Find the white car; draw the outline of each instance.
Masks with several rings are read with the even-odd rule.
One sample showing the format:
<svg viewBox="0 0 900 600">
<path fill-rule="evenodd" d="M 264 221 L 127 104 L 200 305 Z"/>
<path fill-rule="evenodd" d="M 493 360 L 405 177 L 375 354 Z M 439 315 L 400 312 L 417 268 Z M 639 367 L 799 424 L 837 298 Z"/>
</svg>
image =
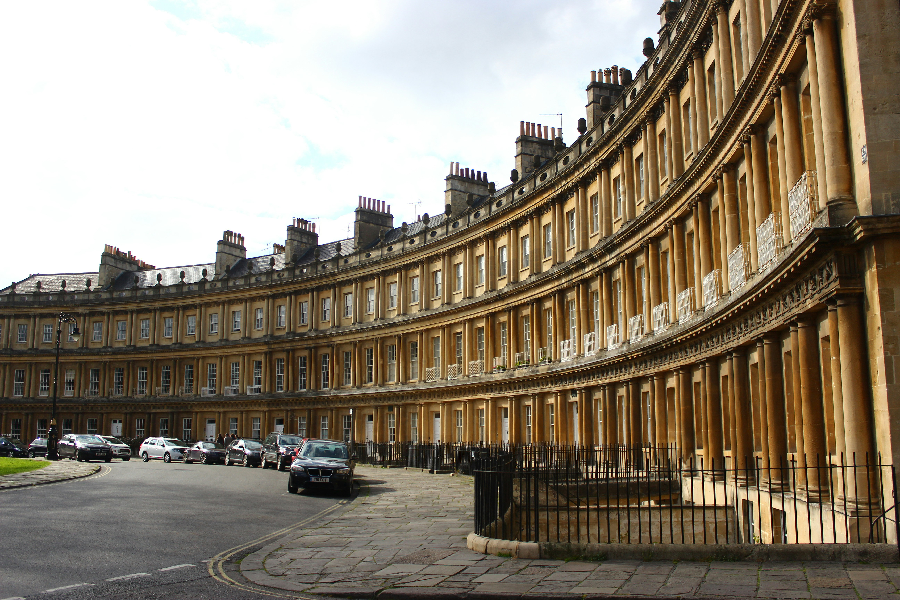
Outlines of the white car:
<svg viewBox="0 0 900 600">
<path fill-rule="evenodd" d="M 110 447 L 112 451 L 112 458 L 121 458 L 124 462 L 130 460 L 131 456 L 131 452 L 130 447 L 117 438 L 110 436 L 99 435 L 98 437 L 105 441 Z"/>
<path fill-rule="evenodd" d="M 188 444 L 176 438 L 156 437 L 152 437 L 144 440 L 139 449 L 139 454 L 144 463 L 152 459 L 161 459 L 167 463 L 173 460 L 182 460 L 188 449 Z"/>
</svg>

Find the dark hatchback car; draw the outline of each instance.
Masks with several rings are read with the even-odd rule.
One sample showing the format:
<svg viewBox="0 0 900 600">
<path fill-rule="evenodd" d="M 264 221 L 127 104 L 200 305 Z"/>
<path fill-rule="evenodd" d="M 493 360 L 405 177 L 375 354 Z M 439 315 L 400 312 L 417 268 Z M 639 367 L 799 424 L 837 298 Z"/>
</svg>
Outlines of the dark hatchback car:
<svg viewBox="0 0 900 600">
<path fill-rule="evenodd" d="M 228 446 L 224 460 L 224 464 L 228 466 L 232 464 L 240 464 L 247 467 L 253 467 L 261 464 L 261 457 L 262 445 L 259 441 L 253 440 L 236 439 Z"/>
<path fill-rule="evenodd" d="M 293 463 L 291 467 L 288 484 L 288 491 L 295 494 L 300 487 L 312 489 L 317 488 L 329 488 L 350 496 L 353 491 L 353 478 L 356 459 L 355 455 L 351 456 L 348 445 L 343 441 L 325 440 L 318 439 L 308 441 L 304 444 L 299 456 Z"/>
<path fill-rule="evenodd" d="M 79 461 L 102 460 L 106 462 L 111 462 L 112 458 L 112 451 L 108 444 L 103 440 L 95 435 L 79 434 L 66 434 L 57 444 L 58 452 L 60 458 L 69 458 Z"/>
<path fill-rule="evenodd" d="M 200 462 L 204 464 L 210 464 L 224 462 L 226 451 L 225 447 L 221 444 L 216 442 L 202 441 L 196 443 L 187 450 L 184 455 L 184 463 Z"/>
<path fill-rule="evenodd" d="M 291 465 L 295 453 L 304 439 L 298 436 L 274 432 L 268 435 L 263 442 L 262 467 L 266 468 L 270 465 L 276 467 L 278 471 L 283 471 Z"/>
<path fill-rule="evenodd" d="M 31 458 L 42 456 L 46 456 L 47 452 L 47 438 L 40 438 L 40 437 L 33 440 L 29 445 L 27 449 L 27 456 Z"/>
<path fill-rule="evenodd" d="M 9 439 L 11 438 L 0 437 L 0 456 L 19 458 L 23 458 L 28 456 L 27 449 L 17 440 Z"/>
</svg>

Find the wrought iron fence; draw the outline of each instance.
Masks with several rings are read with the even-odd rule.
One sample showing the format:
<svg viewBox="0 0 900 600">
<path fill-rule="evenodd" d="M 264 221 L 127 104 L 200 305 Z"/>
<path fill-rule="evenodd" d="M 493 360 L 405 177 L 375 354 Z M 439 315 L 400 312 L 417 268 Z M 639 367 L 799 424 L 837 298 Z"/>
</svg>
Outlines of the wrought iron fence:
<svg viewBox="0 0 900 600">
<path fill-rule="evenodd" d="M 765 467 L 750 459 L 742 470 L 680 460 L 676 448 L 640 446 L 561 450 L 555 448 L 550 455 L 519 450 L 495 456 L 490 463 L 480 462 L 474 470 L 475 532 L 486 537 L 529 542 L 705 544 L 766 543 L 870 543 L 900 540 L 900 528 L 895 513 L 895 474 L 893 466 L 878 461 L 835 460 L 789 462 Z"/>
</svg>

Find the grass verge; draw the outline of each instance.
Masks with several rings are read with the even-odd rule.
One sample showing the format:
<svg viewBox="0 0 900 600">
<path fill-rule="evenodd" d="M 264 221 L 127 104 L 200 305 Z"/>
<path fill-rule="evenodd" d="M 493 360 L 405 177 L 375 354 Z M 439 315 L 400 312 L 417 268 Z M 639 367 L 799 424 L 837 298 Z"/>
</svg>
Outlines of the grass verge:
<svg viewBox="0 0 900 600">
<path fill-rule="evenodd" d="M 50 461 L 15 458 L 0 457 L 0 476 L 27 472 L 44 468 L 50 465 Z"/>
</svg>

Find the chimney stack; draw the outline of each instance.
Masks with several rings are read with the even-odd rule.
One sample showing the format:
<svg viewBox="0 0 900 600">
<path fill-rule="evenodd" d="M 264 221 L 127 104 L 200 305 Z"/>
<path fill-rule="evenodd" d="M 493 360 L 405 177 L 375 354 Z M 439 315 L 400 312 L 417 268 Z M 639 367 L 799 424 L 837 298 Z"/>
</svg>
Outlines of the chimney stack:
<svg viewBox="0 0 900 600">
<path fill-rule="evenodd" d="M 246 258 L 246 248 L 244 244 L 244 238 L 241 234 L 226 230 L 223 234 L 222 238 L 217 244 L 215 267 L 215 277 L 220 277 L 238 261 Z"/>
<path fill-rule="evenodd" d="M 381 239 L 381 235 L 385 234 L 393 228 L 393 216 L 390 212 L 390 207 L 385 201 L 359 196 L 358 207 L 355 211 L 354 236 L 355 248 L 359 249 L 368 247 Z"/>
</svg>

